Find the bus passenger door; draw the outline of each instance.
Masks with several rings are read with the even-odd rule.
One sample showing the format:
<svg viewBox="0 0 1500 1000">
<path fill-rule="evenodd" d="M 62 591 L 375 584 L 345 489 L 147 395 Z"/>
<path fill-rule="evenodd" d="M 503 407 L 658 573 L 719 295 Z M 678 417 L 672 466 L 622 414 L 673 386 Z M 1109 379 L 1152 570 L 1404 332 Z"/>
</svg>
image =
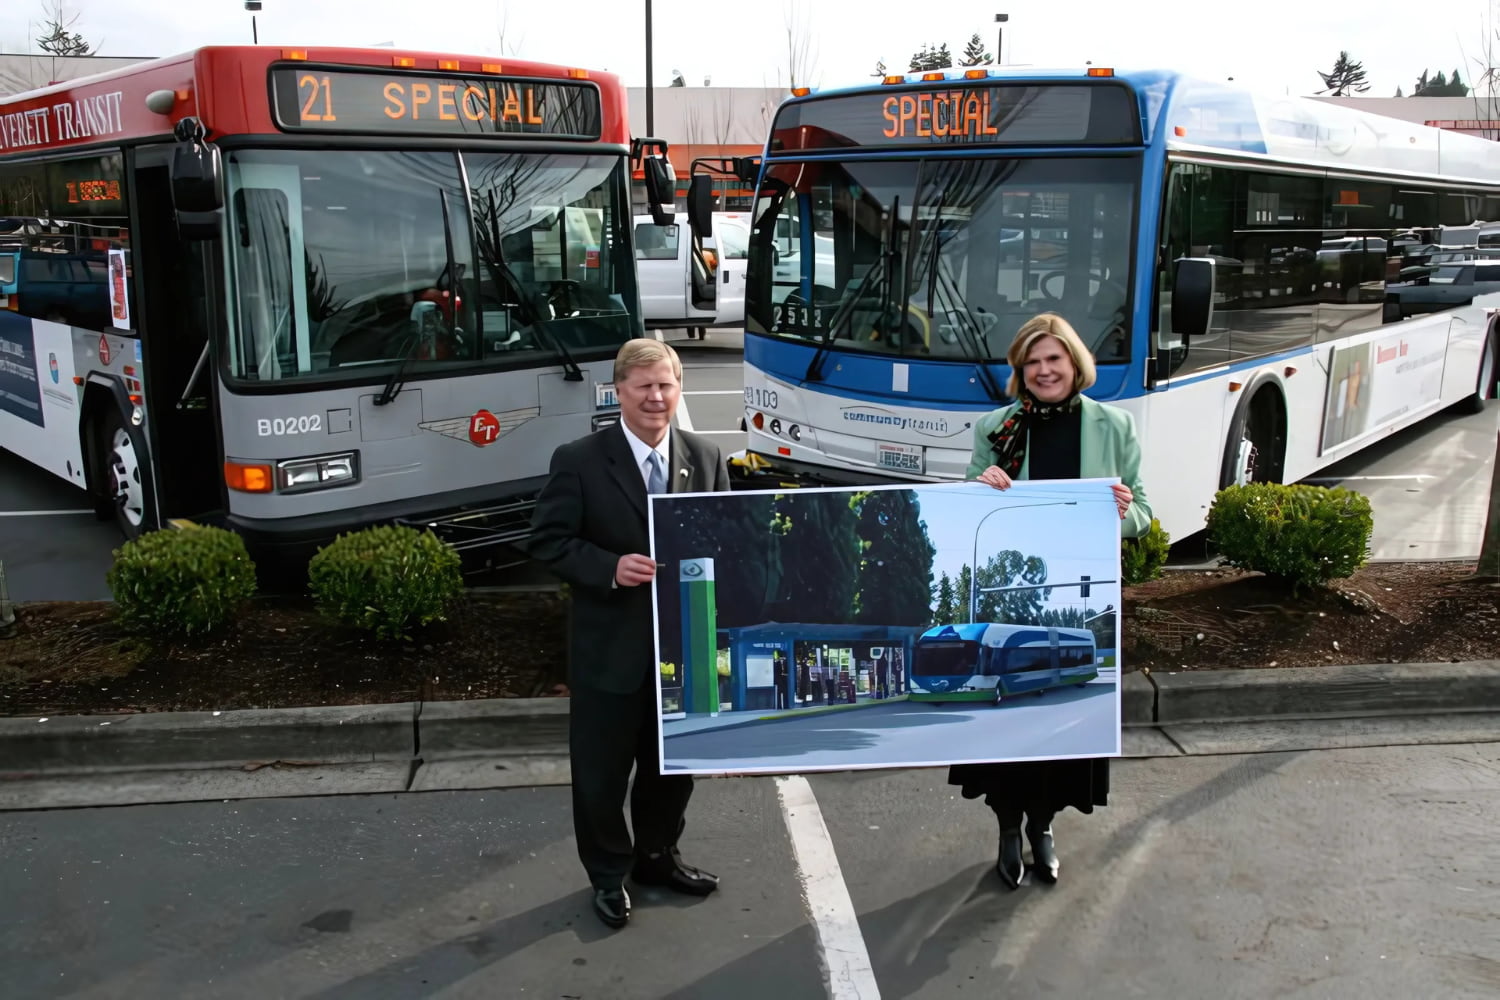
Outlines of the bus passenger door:
<svg viewBox="0 0 1500 1000">
<path fill-rule="evenodd" d="M 141 319 L 143 380 L 150 431 L 150 452 L 156 480 L 158 505 L 163 521 L 175 517 L 192 518 L 224 509 L 221 448 L 217 432 L 216 353 L 210 349 L 211 331 L 218 321 L 217 294 L 221 284 L 211 269 L 221 249 L 218 242 L 180 239 L 175 220 L 169 173 L 171 147 L 138 150 L 134 155 L 132 200 L 135 303 Z"/>
</svg>

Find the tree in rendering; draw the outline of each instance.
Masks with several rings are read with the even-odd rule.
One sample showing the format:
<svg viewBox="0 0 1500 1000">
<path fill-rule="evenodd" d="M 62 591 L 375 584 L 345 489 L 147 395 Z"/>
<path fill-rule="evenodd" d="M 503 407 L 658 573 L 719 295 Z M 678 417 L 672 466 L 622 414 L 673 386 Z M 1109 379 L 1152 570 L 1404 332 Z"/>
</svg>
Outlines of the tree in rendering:
<svg viewBox="0 0 1500 1000">
<path fill-rule="evenodd" d="M 859 546 L 859 565 L 854 622 L 888 625 L 928 625 L 931 614 L 933 546 L 921 517 L 918 496 L 910 490 L 880 490 L 853 494 L 847 501 L 856 518 L 855 530 Z"/>
<path fill-rule="evenodd" d="M 1004 550 L 991 556 L 977 572 L 978 602 L 977 621 L 1013 624 L 1031 624 L 1039 621 L 1043 612 L 1043 606 L 1051 592 L 1050 588 L 1024 589 L 1011 591 L 984 593 L 984 588 L 993 588 L 1045 584 L 1047 577 L 1047 565 L 1041 557 L 1025 554 L 1017 550 Z M 971 595 L 966 591 L 962 598 L 967 602 Z"/>
<path fill-rule="evenodd" d="M 970 67 L 983 65 L 987 66 L 993 64 L 994 58 L 987 52 L 980 35 L 976 32 L 971 37 L 967 44 L 959 61 L 959 66 Z"/>
<path fill-rule="evenodd" d="M 952 624 L 966 620 L 966 616 L 961 613 L 954 582 L 945 571 L 940 576 L 935 592 L 931 619 L 934 624 Z"/>
<path fill-rule="evenodd" d="M 1456 69 L 1451 80 L 1441 71 L 1430 78 L 1425 70 L 1419 79 L 1417 85 L 1413 92 L 1412 97 L 1463 97 L 1468 95 L 1469 89 L 1460 79 L 1459 73 Z"/>
<path fill-rule="evenodd" d="M 1323 80 L 1325 89 L 1319 92 L 1338 97 L 1347 96 L 1352 93 L 1363 93 L 1369 89 L 1362 63 L 1350 59 L 1348 51 L 1340 51 L 1332 70 L 1328 73 L 1319 72 L 1319 76 Z"/>
<path fill-rule="evenodd" d="M 936 48 L 925 42 L 921 49 L 912 55 L 908 70 L 913 72 L 928 71 L 953 67 L 953 58 L 948 47 L 945 42 Z"/>
</svg>

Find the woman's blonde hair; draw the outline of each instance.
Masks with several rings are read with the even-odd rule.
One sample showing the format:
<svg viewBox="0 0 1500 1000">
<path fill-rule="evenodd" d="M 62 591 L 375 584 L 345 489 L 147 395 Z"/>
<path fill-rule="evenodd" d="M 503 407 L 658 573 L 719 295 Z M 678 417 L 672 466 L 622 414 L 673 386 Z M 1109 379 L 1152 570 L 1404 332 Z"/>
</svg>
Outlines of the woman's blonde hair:
<svg viewBox="0 0 1500 1000">
<path fill-rule="evenodd" d="M 680 384 L 682 380 L 682 366 L 677 352 L 669 345 L 651 338 L 634 338 L 625 342 L 618 351 L 613 368 L 613 379 L 617 384 L 625 381 L 631 371 L 638 368 L 646 367 L 665 361 L 670 363 L 674 375 Z"/>
<path fill-rule="evenodd" d="M 1007 353 L 1007 360 L 1012 369 L 1005 391 L 1013 398 L 1020 398 L 1024 382 L 1022 369 L 1025 358 L 1038 340 L 1048 336 L 1056 338 L 1069 355 L 1075 370 L 1074 391 L 1081 392 L 1094 384 L 1097 376 L 1094 358 L 1074 329 L 1064 318 L 1054 313 L 1043 313 L 1032 318 L 1019 329 Z"/>
</svg>

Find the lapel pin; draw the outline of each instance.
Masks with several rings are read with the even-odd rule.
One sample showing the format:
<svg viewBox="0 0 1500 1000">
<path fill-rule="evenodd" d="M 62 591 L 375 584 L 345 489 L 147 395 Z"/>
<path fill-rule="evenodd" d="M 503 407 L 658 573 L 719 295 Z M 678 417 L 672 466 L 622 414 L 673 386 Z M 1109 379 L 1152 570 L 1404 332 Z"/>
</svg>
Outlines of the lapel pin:
<svg viewBox="0 0 1500 1000">
<path fill-rule="evenodd" d="M 689 477 L 689 470 L 685 469 L 681 469 L 679 472 L 680 477 L 685 478 Z"/>
</svg>

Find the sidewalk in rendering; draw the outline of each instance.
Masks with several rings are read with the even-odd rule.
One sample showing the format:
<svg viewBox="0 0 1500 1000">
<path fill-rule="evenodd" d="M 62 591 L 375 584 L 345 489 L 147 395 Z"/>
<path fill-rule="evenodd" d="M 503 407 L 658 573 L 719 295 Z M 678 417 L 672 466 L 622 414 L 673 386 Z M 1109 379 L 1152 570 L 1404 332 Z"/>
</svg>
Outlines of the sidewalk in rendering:
<svg viewBox="0 0 1500 1000">
<path fill-rule="evenodd" d="M 568 741 L 568 699 L 541 698 L 188 713 L 0 718 L 0 780 L 132 769 L 176 769 L 400 762 L 419 763 L 470 757 L 566 756 Z M 1128 733 L 1158 732 L 1170 741 L 1175 727 L 1198 731 L 1218 724 L 1500 713 L 1500 660 L 1474 662 L 1216 670 L 1126 674 L 1122 683 L 1122 719 Z"/>
</svg>

